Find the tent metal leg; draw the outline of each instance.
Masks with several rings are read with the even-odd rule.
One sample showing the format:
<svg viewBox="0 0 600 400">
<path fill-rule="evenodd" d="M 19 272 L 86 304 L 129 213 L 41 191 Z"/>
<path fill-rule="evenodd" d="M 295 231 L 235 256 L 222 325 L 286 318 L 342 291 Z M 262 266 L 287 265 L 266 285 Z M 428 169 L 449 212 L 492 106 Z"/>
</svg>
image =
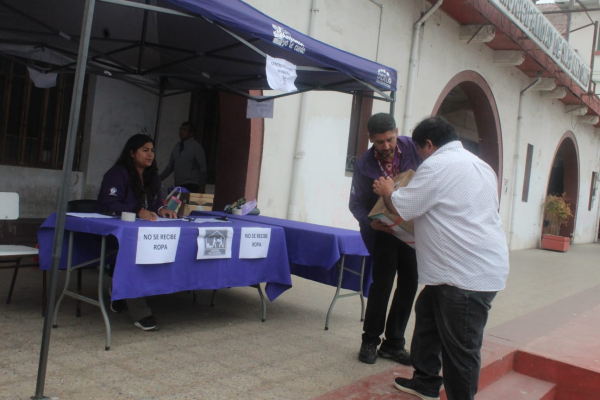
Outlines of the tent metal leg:
<svg viewBox="0 0 600 400">
<path fill-rule="evenodd" d="M 52 324 L 51 319 L 54 313 L 54 301 L 58 279 L 59 266 L 61 257 L 66 216 L 67 203 L 69 198 L 70 180 L 73 163 L 77 131 L 79 120 L 89 48 L 95 4 L 95 0 L 86 0 L 84 8 L 76 71 L 73 90 L 63 164 L 63 168 L 60 188 L 61 188 L 58 204 L 57 216 L 52 254 L 52 272 L 49 297 L 51 301 L 48 301 L 41 343 L 35 394 L 30 399 L 39 400 L 46 398 L 43 394 L 45 382 Z"/>
<path fill-rule="evenodd" d="M 346 297 L 356 296 L 356 295 L 360 296 L 361 304 L 361 322 L 364 321 L 365 310 L 364 301 L 363 286 L 364 276 L 364 272 L 366 257 L 363 257 L 361 267 L 360 273 L 344 266 L 345 262 L 345 255 L 343 255 L 338 263 L 339 272 L 337 288 L 333 299 L 328 311 L 326 318 L 325 330 L 329 330 L 329 322 L 331 314 L 336 303 L 338 299 Z M 358 291 L 346 294 L 340 295 L 341 285 L 342 285 L 344 270 L 355 275 L 358 275 L 360 279 L 360 286 Z"/>
</svg>

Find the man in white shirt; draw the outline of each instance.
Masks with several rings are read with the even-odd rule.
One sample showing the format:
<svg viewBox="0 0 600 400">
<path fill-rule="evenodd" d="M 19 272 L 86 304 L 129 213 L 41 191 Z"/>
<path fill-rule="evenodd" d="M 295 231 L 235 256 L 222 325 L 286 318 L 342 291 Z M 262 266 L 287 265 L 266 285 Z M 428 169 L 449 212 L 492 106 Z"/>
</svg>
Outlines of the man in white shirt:
<svg viewBox="0 0 600 400">
<path fill-rule="evenodd" d="M 387 207 L 404 220 L 414 220 L 419 283 L 425 285 L 415 304 L 416 321 L 411 348 L 411 360 L 415 370 L 412 379 L 396 378 L 395 385 L 398 389 L 426 400 L 439 399 L 439 392 L 443 382 L 449 400 L 462 400 L 473 399 L 477 391 L 481 360 L 480 354 L 485 326 L 492 301 L 498 291 L 504 289 L 509 270 L 508 251 L 498 212 L 499 208 L 497 178 L 493 170 L 476 156 L 464 149 L 453 126 L 441 117 L 432 117 L 423 121 L 415 128 L 412 138 L 423 161 L 409 185 L 394 191 L 394 181 L 383 177 L 373 183 L 375 193 L 383 197 Z M 439 374 L 443 364 L 443 379 Z"/>
</svg>

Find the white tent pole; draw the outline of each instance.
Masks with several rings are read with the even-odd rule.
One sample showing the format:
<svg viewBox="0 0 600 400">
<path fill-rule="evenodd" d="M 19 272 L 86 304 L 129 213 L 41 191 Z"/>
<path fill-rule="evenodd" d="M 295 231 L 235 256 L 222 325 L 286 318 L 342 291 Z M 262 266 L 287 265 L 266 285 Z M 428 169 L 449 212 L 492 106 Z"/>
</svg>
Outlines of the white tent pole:
<svg viewBox="0 0 600 400">
<path fill-rule="evenodd" d="M 86 0 L 82 24 L 82 31 L 80 43 L 69 120 L 68 131 L 63 164 L 63 170 L 54 237 L 52 256 L 52 269 L 50 287 L 45 315 L 35 396 L 30 397 L 35 400 L 46 399 L 43 395 L 45 381 L 54 306 L 63 241 L 65 224 L 67 203 L 69 199 L 70 180 L 73 162 L 81 104 L 88 54 L 89 44 L 95 4 L 95 0 Z"/>
</svg>

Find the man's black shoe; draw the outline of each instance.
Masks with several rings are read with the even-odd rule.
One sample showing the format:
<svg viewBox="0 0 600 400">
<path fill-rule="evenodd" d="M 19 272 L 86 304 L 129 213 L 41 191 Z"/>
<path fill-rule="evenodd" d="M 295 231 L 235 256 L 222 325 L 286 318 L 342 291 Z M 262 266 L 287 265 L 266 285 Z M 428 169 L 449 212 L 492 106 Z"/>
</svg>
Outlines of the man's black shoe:
<svg viewBox="0 0 600 400">
<path fill-rule="evenodd" d="M 377 361 L 377 344 L 371 344 L 363 342 L 361 345 L 358 360 L 364 363 L 373 364 Z"/>
<path fill-rule="evenodd" d="M 423 389 L 417 387 L 414 380 L 405 378 L 399 377 L 395 379 L 395 387 L 401 391 L 407 393 L 412 394 L 424 400 L 440 400 L 439 395 L 425 394 Z"/>
<path fill-rule="evenodd" d="M 412 366 L 410 354 L 406 349 L 400 349 L 386 348 L 383 344 L 379 349 L 378 353 L 382 358 L 391 359 L 403 365 Z"/>
</svg>

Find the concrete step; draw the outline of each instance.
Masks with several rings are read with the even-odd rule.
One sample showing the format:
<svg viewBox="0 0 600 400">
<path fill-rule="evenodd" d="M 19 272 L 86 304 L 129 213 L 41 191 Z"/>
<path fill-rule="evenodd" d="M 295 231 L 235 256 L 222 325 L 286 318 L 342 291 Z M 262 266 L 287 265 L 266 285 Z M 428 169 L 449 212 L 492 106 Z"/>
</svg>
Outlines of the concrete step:
<svg viewBox="0 0 600 400">
<path fill-rule="evenodd" d="M 400 365 L 397 365 L 389 369 L 362 379 L 346 386 L 339 388 L 313 399 L 314 400 L 384 400 L 392 399 L 399 400 L 414 400 L 416 397 L 401 392 L 394 387 L 394 378 L 399 377 L 412 378 L 413 368 Z M 486 339 L 482 349 L 482 370 L 480 374 L 479 389 L 480 391 L 494 382 L 509 374 L 513 367 L 515 356 L 515 349 Z M 445 391 L 440 392 L 440 400 L 446 400 Z M 513 400 L 507 398 L 501 400 Z"/>
<path fill-rule="evenodd" d="M 511 371 L 503 377 L 477 393 L 475 400 L 555 400 L 556 385 L 552 383 L 530 377 Z"/>
</svg>

